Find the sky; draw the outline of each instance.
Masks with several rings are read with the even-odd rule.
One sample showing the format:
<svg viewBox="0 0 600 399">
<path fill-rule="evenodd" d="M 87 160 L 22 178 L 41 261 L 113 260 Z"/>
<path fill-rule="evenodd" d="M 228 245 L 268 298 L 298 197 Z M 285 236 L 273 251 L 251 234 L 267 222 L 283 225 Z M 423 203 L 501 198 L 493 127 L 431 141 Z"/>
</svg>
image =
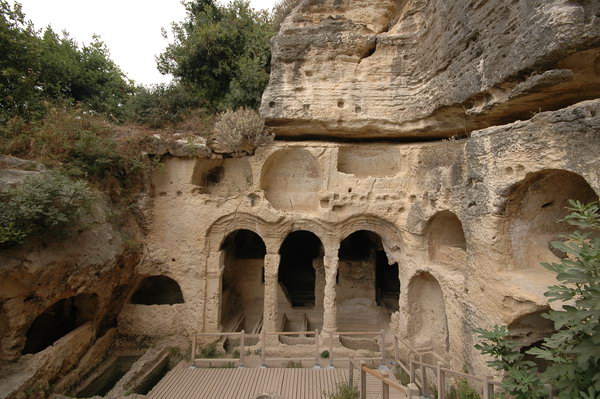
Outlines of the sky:
<svg viewBox="0 0 600 399">
<path fill-rule="evenodd" d="M 129 78 L 146 85 L 161 83 L 170 81 L 172 77 L 161 75 L 156 68 L 155 55 L 160 54 L 169 42 L 161 36 L 161 27 L 169 29 L 171 22 L 184 20 L 185 12 L 180 0 L 19 0 L 27 19 L 31 20 L 38 30 L 50 25 L 57 32 L 65 30 L 81 44 L 90 42 L 93 34 L 99 34 L 110 50 L 111 57 L 121 68 Z M 251 0 L 252 6 L 257 9 L 264 8 L 271 9 L 276 0 Z"/>
</svg>

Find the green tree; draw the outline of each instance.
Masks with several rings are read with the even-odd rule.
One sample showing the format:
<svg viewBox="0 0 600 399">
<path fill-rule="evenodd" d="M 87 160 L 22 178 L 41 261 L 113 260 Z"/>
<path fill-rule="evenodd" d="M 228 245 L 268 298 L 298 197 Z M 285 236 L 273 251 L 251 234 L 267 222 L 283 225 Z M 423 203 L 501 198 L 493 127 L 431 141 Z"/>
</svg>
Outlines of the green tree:
<svg viewBox="0 0 600 399">
<path fill-rule="evenodd" d="M 205 105 L 213 109 L 237 108 L 243 106 L 255 108 L 259 106 L 262 93 L 268 81 L 270 66 L 270 38 L 275 34 L 268 12 L 255 10 L 250 7 L 249 1 L 235 0 L 227 5 L 222 5 L 213 0 L 193 0 L 184 3 L 187 11 L 186 19 L 182 22 L 172 24 L 173 41 L 159 57 L 157 61 L 159 70 L 164 74 L 171 73 L 182 84 L 205 100 Z"/>
<path fill-rule="evenodd" d="M 550 383 L 560 391 L 560 398 L 600 399 L 600 236 L 600 210 L 598 204 L 583 204 L 577 201 L 569 201 L 570 214 L 563 220 L 571 225 L 575 226 L 580 230 L 560 236 L 564 241 L 551 242 L 553 247 L 569 255 L 558 263 L 543 263 L 545 268 L 555 273 L 559 284 L 549 287 L 545 295 L 551 302 L 558 301 L 563 303 L 562 309 L 549 312 L 543 316 L 554 322 L 556 332 L 545 339 L 541 347 L 530 349 L 528 353 L 548 362 L 549 366 L 542 374 L 538 374 L 534 365 L 530 362 L 524 361 L 512 343 L 506 339 L 508 332 L 506 327 L 496 327 L 490 331 L 478 329 L 477 332 L 484 342 L 476 347 L 483 353 L 490 355 L 495 359 L 488 363 L 493 367 L 507 372 L 504 385 L 507 390 L 518 398 L 540 398 L 539 388 L 544 381 Z"/>
<path fill-rule="evenodd" d="M 35 35 L 35 30 L 32 24 L 25 19 L 21 6 L 17 3 L 12 7 L 4 0 L 0 0 L 0 124 L 12 116 L 30 114 L 41 110 L 40 97 L 41 93 L 37 84 L 39 71 L 41 64 L 41 51 L 39 41 Z"/>
<path fill-rule="evenodd" d="M 78 103 L 87 108 L 115 119 L 121 119 L 124 114 L 124 104 L 133 91 L 133 86 L 116 64 L 111 60 L 108 49 L 98 37 L 94 37 L 91 43 L 81 47 L 65 33 L 58 35 L 48 27 L 43 33 L 36 30 L 31 22 L 27 21 L 18 2 L 12 8 L 6 0 L 0 0 L 0 123 L 5 123 L 11 118 L 17 116 L 29 119 L 39 116 L 46 110 L 45 103 L 49 101 L 62 101 Z"/>
</svg>

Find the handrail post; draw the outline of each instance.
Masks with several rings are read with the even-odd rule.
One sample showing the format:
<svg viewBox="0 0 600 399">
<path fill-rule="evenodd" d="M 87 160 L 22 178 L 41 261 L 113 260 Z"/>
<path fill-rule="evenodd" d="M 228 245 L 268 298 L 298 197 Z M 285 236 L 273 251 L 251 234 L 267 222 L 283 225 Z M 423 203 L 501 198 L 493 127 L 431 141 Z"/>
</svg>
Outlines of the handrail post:
<svg viewBox="0 0 600 399">
<path fill-rule="evenodd" d="M 382 399 L 389 399 L 389 387 L 387 383 L 386 384 L 386 379 L 390 378 L 389 377 L 389 374 L 382 372 L 381 374 L 382 380 L 381 378 L 382 388 Z"/>
<path fill-rule="evenodd" d="M 443 363 L 438 361 L 437 366 L 437 383 L 438 399 L 445 399 L 445 378 L 444 373 L 442 369 Z"/>
<path fill-rule="evenodd" d="M 427 372 L 426 368 L 423 363 L 423 356 L 421 353 L 419 356 L 419 360 L 421 364 L 421 368 L 422 388 L 424 396 L 429 396 L 429 389 L 427 383 Z"/>
<path fill-rule="evenodd" d="M 349 372 L 348 383 L 350 387 L 353 387 L 354 377 L 354 372 L 353 359 L 354 358 L 350 357 L 349 364 Z"/>
<path fill-rule="evenodd" d="M 245 353 L 245 330 L 242 330 L 241 333 L 240 344 L 239 367 L 242 368 L 244 367 Z"/>
<path fill-rule="evenodd" d="M 385 366 L 385 333 L 383 329 L 381 331 L 381 365 L 382 367 Z"/>
<path fill-rule="evenodd" d="M 196 334 L 195 332 L 192 340 L 191 357 L 191 361 L 192 365 L 191 367 L 195 368 L 196 346 L 197 348 L 197 332 Z"/>
<path fill-rule="evenodd" d="M 315 329 L 315 363 L 314 368 L 320 368 L 320 362 L 319 343 L 319 338 L 318 329 Z"/>
<path fill-rule="evenodd" d="M 398 338 L 394 333 L 393 338 L 394 336 L 394 360 L 397 362 L 399 362 L 399 349 Z"/>
<path fill-rule="evenodd" d="M 553 399 L 553 388 L 551 384 L 545 384 L 544 387 L 548 395 L 548 399 Z"/>
<path fill-rule="evenodd" d="M 365 363 L 364 361 L 361 361 L 360 366 L 360 398 L 362 399 L 366 399 L 367 390 L 366 387 L 366 372 L 364 371 Z"/>
<path fill-rule="evenodd" d="M 409 367 L 410 373 L 410 383 L 416 383 L 416 369 L 414 361 L 415 356 L 416 355 L 412 354 L 410 356 Z"/>
<path fill-rule="evenodd" d="M 414 383 L 409 383 L 407 389 L 408 387 L 408 399 L 419 399 L 420 397 L 420 393 L 418 388 L 416 384 Z"/>
<path fill-rule="evenodd" d="M 266 333 L 264 327 L 261 331 L 261 368 L 266 368 L 266 353 L 265 349 L 266 341 Z"/>
<path fill-rule="evenodd" d="M 328 368 L 334 368 L 333 361 L 333 348 L 334 342 L 333 344 L 334 339 L 334 335 L 333 332 L 330 332 L 329 352 L 329 364 Z"/>
<path fill-rule="evenodd" d="M 493 378 L 489 376 L 485 376 L 484 379 L 484 386 L 483 399 L 493 399 L 494 397 L 494 385 L 489 381 Z"/>
</svg>

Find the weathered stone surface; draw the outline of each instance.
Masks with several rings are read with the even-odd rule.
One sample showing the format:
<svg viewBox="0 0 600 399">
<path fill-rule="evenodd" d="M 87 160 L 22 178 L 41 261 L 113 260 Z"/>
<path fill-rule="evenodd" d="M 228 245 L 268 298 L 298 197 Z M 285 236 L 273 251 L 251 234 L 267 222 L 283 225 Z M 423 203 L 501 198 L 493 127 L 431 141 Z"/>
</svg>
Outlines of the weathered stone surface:
<svg viewBox="0 0 600 399">
<path fill-rule="evenodd" d="M 473 347 L 472 327 L 507 323 L 550 306 L 542 293 L 554 278 L 538 262 L 557 258 L 546 245 L 561 229 L 554 221 L 562 216 L 567 198 L 596 198 L 600 190 L 597 156 L 600 151 L 600 100 L 593 100 L 553 112 L 540 113 L 530 120 L 476 131 L 470 139 L 416 144 L 355 144 L 311 142 L 293 143 L 276 141 L 272 146 L 258 150 L 243 169 L 237 164 L 219 164 L 231 178 L 211 181 L 208 188 L 198 188 L 207 181 L 193 176 L 212 160 L 168 158 L 155 177 L 154 217 L 146 243 L 146 259 L 137 267 L 140 276 L 161 274 L 173 278 L 181 285 L 185 304 L 152 306 L 128 305 L 121 316 L 122 332 L 134 338 L 181 332 L 226 330 L 238 310 L 245 314 L 247 331 L 261 315 L 268 331 L 279 331 L 284 314 L 289 328 L 303 328 L 298 315 L 307 314 L 310 327 L 328 330 L 352 325 L 361 330 L 367 325 L 394 330 L 416 345 L 432 346 L 444 354 L 457 369 L 486 366 Z M 383 311 L 363 288 L 348 291 L 346 282 L 366 277 L 374 265 L 368 260 L 352 263 L 352 270 L 339 258 L 338 247 L 347 236 L 358 230 L 370 230 L 381 237 L 381 245 L 390 263 L 398 262 L 401 287 L 398 310 L 386 322 L 379 316 Z M 315 259 L 315 307 L 294 309 L 278 281 L 282 244 L 290 232 L 299 230 L 314 232 L 322 243 L 322 258 Z M 226 239 L 240 229 L 255 231 L 265 243 L 267 255 L 253 259 L 237 258 L 228 248 Z M 555 225 L 541 236 L 545 242 L 530 241 L 517 234 L 524 223 L 533 229 Z M 249 169 L 252 180 L 228 196 L 219 194 L 233 182 L 247 175 Z M 513 210 L 511 203 L 528 210 L 528 220 Z M 351 321 L 347 312 L 355 301 L 358 306 Z M 231 305 L 231 290 L 235 292 L 237 308 Z M 281 353 L 291 353 L 292 347 L 281 348 Z M 529 252 L 526 259 L 517 254 Z"/>
<path fill-rule="evenodd" d="M 49 385 L 66 376 L 66 380 L 57 385 L 58 390 L 71 385 L 102 358 L 110 348 L 114 339 L 117 317 L 129 291 L 134 267 L 139 259 L 138 249 L 134 246 L 139 234 L 135 220 L 130 216 L 121 217 L 118 224 L 113 224 L 117 209 L 112 208 L 100 194 L 92 212 L 82 222 L 80 230 L 66 240 L 57 240 L 51 237 L 29 240 L 19 248 L 0 250 L 0 398 L 45 398 L 49 392 Z M 82 317 L 88 322 L 77 327 L 44 349 L 35 353 L 26 354 L 22 353 L 27 341 L 30 328 L 35 319 L 59 301 L 80 296 L 86 295 L 96 298 L 94 308 L 82 306 L 82 313 L 76 317 Z M 43 330 L 34 332 L 37 336 L 52 335 L 62 326 L 49 323 Z M 100 347 L 90 349 L 99 337 Z M 70 373 L 77 366 L 81 367 L 78 372 Z M 104 333 L 112 328 L 113 334 Z"/>
<path fill-rule="evenodd" d="M 285 21 L 278 36 L 274 37 L 271 79 L 263 97 L 261 111 L 269 126 L 281 137 L 408 138 L 435 138 L 462 135 L 474 130 L 530 117 L 532 113 L 559 108 L 582 100 L 596 98 L 600 93 L 600 4 L 596 2 L 573 2 L 561 0 L 507 1 L 386 0 L 375 2 L 363 0 L 304 0 Z"/>
</svg>

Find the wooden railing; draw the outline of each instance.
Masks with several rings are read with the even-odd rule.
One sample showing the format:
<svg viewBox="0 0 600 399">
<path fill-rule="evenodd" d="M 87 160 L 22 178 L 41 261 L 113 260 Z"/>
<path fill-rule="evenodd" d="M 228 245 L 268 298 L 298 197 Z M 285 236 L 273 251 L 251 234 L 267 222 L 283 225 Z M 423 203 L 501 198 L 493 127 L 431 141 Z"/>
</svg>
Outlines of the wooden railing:
<svg viewBox="0 0 600 399">
<path fill-rule="evenodd" d="M 354 386 L 354 370 L 357 369 L 360 373 L 359 385 L 360 399 L 366 399 L 367 391 L 367 383 L 366 378 L 367 374 L 371 375 L 381 382 L 381 397 L 384 399 L 389 399 L 390 388 L 394 389 L 406 395 L 408 399 L 420 399 L 420 392 L 417 386 L 413 383 L 404 386 L 390 379 L 388 372 L 375 370 L 368 368 L 362 361 L 359 365 L 353 359 L 349 359 L 348 385 Z"/>
<path fill-rule="evenodd" d="M 421 394 L 426 397 L 430 397 L 431 386 L 435 386 L 438 399 L 446 399 L 448 391 L 446 381 L 450 378 L 463 378 L 482 387 L 483 393 L 483 399 L 494 399 L 495 386 L 501 386 L 501 382 L 488 375 L 483 376 L 459 372 L 447 368 L 444 359 L 432 350 L 419 351 L 398 336 L 393 335 L 393 363 L 406 372 L 409 377 L 409 384 L 405 386 L 390 379 L 385 369 L 379 370 L 374 370 L 365 366 L 365 361 L 380 361 L 383 367 L 388 359 L 386 351 L 386 335 L 383 330 L 378 332 L 337 332 L 329 334 L 329 367 L 334 367 L 334 360 L 340 361 L 348 361 L 349 367 L 349 383 L 354 384 L 354 370 L 360 370 L 360 385 L 361 399 L 366 397 L 366 374 L 370 375 L 381 381 L 383 399 L 388 399 L 390 387 L 403 393 L 410 399 L 419 398 Z M 245 331 L 225 333 L 198 333 L 193 336 L 191 358 L 192 368 L 200 361 L 215 363 L 231 363 L 243 368 L 245 364 L 245 350 L 247 338 L 260 338 L 260 363 L 262 368 L 267 367 L 267 361 L 313 361 L 316 368 L 320 367 L 321 356 L 319 338 L 319 330 L 296 332 L 267 332 L 263 331 L 259 334 L 246 334 Z M 266 357 L 267 336 L 295 336 L 314 337 L 314 352 L 312 357 Z M 368 336 L 379 337 L 381 357 L 374 357 L 336 358 L 334 340 L 335 336 Z M 239 337 L 240 341 L 239 350 L 239 358 L 200 358 L 196 357 L 198 337 Z M 408 365 L 400 355 L 400 345 L 406 348 L 409 358 Z M 431 364 L 424 361 L 424 355 L 431 355 L 438 360 L 436 364 Z M 553 398 L 553 388 L 549 385 L 545 385 L 549 399 Z"/>
</svg>

